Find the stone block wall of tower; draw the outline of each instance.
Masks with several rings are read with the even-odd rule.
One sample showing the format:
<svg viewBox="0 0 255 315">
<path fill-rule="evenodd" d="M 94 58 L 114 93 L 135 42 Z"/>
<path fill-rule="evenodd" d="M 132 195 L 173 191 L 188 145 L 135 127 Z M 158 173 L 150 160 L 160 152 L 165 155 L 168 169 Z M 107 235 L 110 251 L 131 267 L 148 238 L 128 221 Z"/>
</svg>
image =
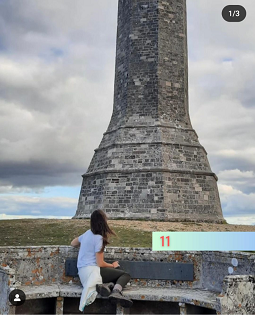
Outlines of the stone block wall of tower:
<svg viewBox="0 0 255 315">
<path fill-rule="evenodd" d="M 139 125 L 141 116 L 150 117 L 153 119 L 158 118 L 158 92 L 157 88 L 158 80 L 157 66 L 158 60 L 158 0 L 141 1 L 125 0 L 119 0 L 118 16 L 117 40 L 114 97 L 114 105 L 113 114 L 107 131 L 115 129 L 128 123 Z"/>
<path fill-rule="evenodd" d="M 191 125 L 188 109 L 188 66 L 187 45 L 186 0 L 119 0 L 116 60 L 113 114 L 108 127 L 99 146 L 96 150 L 83 180 L 77 211 L 74 218 L 88 218 L 94 210 L 99 208 L 105 210 L 109 218 L 135 218 L 163 220 L 184 221 L 223 222 L 223 218 L 217 186 L 217 177 L 211 170 L 205 149 L 200 144 L 196 133 Z"/>
<path fill-rule="evenodd" d="M 175 0 L 171 1 L 159 1 L 158 8 L 159 21 L 158 32 L 158 43 L 159 59 L 158 63 L 159 83 L 158 101 L 159 105 L 159 116 L 165 121 L 174 126 L 181 126 L 185 128 L 191 128 L 188 109 L 188 67 L 187 62 L 188 58 L 187 47 L 187 34 L 186 11 L 186 1 L 180 0 Z"/>
</svg>

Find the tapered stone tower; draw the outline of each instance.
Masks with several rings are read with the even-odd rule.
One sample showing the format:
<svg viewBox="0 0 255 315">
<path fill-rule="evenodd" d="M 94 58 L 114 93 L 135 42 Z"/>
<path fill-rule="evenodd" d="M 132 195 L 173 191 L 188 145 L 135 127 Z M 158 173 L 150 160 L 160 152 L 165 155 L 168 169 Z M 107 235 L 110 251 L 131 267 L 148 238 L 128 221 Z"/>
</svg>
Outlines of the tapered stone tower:
<svg viewBox="0 0 255 315">
<path fill-rule="evenodd" d="M 130 218 L 155 219 L 173 221 L 191 221 L 222 222 L 223 218 L 217 185 L 217 177 L 211 170 L 205 149 L 200 145 L 197 135 L 190 122 L 188 107 L 188 66 L 187 41 L 186 0 L 119 0 L 114 98 L 113 113 L 108 127 L 99 146 L 96 150 L 86 173 L 84 174 L 77 211 L 73 218 L 89 218 L 94 209 L 103 209 L 109 218 Z"/>
</svg>

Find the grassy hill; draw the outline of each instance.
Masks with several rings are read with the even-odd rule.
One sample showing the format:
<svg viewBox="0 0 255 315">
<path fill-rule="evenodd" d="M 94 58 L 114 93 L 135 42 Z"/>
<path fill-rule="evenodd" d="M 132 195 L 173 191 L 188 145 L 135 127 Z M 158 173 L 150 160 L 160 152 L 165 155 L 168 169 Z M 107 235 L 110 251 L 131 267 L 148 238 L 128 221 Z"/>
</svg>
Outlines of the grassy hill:
<svg viewBox="0 0 255 315">
<path fill-rule="evenodd" d="M 69 245 L 74 238 L 84 233 L 88 229 L 90 228 L 90 220 L 79 220 L 37 219 L 18 219 L 16 220 L 0 220 L 0 246 L 17 246 L 56 245 Z M 119 238 L 112 237 L 110 246 L 139 247 L 151 247 L 151 238 L 152 234 L 150 232 L 135 230 L 123 227 L 119 227 L 114 229 Z"/>
<path fill-rule="evenodd" d="M 90 226 L 90 219 L 84 219 L 80 220 L 74 219 L 17 219 L 15 220 L 0 220 L 0 246 L 26 246 L 49 245 L 69 245 L 74 238 L 84 233 Z M 193 223 L 185 222 L 165 222 L 147 221 L 115 220 L 108 220 L 108 224 L 112 227 L 118 236 L 118 238 L 112 237 L 110 246 L 139 247 L 152 247 L 152 231 L 251 231 L 255 232 L 255 226 L 251 226 L 224 224 Z"/>
</svg>

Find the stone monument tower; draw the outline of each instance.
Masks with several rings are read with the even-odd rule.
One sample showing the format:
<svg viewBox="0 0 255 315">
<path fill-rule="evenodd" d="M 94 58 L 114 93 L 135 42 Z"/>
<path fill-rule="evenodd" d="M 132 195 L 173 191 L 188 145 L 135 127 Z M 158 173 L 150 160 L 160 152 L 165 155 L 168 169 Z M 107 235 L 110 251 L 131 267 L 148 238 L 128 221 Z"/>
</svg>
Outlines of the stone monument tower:
<svg viewBox="0 0 255 315">
<path fill-rule="evenodd" d="M 99 146 L 95 151 L 93 158 L 83 178 L 78 207 L 74 218 L 88 218 L 95 209 L 103 209 L 107 214 L 108 218 L 153 219 L 171 221 L 189 221 L 222 222 L 223 218 L 217 185 L 217 177 L 211 170 L 205 150 L 198 141 L 198 137 L 190 122 L 188 106 L 188 65 L 187 42 L 186 0 L 119 0 L 114 97 L 113 113 L 108 127 Z"/>
</svg>

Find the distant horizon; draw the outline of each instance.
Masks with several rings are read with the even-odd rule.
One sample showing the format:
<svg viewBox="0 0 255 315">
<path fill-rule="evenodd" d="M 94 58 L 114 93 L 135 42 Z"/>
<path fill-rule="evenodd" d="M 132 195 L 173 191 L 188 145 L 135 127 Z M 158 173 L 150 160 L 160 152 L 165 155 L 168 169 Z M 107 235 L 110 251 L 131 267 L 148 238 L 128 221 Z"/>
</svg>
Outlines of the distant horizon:
<svg viewBox="0 0 255 315">
<path fill-rule="evenodd" d="M 32 219 L 55 219 L 60 220 L 71 219 L 73 218 L 71 217 L 53 217 L 55 216 L 49 217 L 37 217 L 33 216 L 29 217 L 25 216 L 24 217 L 16 218 L 1 218 L 0 216 L 0 220 L 13 220 Z M 124 220 L 135 221 L 139 221 L 139 219 L 131 219 L 125 218 L 121 219 L 108 219 L 113 221 L 116 220 Z M 228 223 L 227 221 L 227 224 L 234 225 L 242 225 L 251 226 L 255 226 L 255 223 L 251 224 L 246 224 Z M 176 223 L 180 223 L 184 222 L 185 224 L 185 221 L 159 221 L 161 220 L 155 222 L 163 222 Z M 74 220 L 89 220 L 89 218 L 84 218 L 82 219 L 72 219 Z M 214 224 L 216 223 L 202 222 L 198 222 L 201 223 L 209 224 Z M 148 221 L 150 222 L 154 222 L 149 220 L 144 220 L 144 222 Z M 196 223 L 196 222 L 188 221 L 191 223 L 197 224 Z"/>
</svg>

